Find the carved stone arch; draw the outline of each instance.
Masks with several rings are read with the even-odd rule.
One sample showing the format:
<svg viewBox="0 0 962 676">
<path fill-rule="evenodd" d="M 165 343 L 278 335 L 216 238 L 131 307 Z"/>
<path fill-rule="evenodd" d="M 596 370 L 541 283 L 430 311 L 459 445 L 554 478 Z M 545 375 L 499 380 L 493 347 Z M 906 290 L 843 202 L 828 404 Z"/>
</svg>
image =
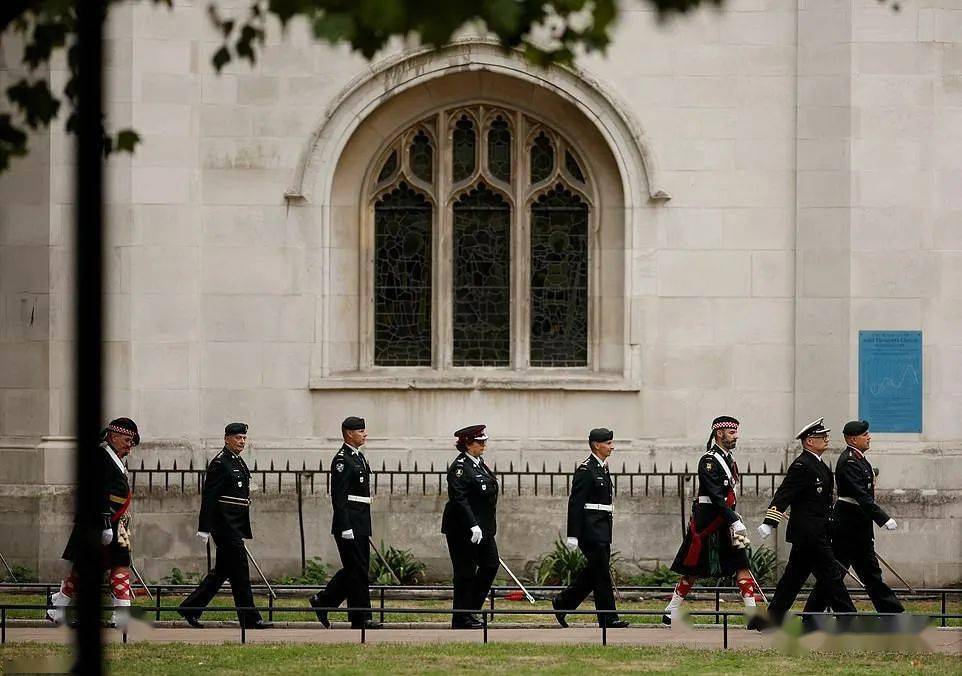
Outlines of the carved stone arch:
<svg viewBox="0 0 962 676">
<path fill-rule="evenodd" d="M 647 241 L 662 194 L 653 200 L 650 191 L 654 174 L 652 158 L 619 109 L 592 83 L 582 80 L 573 70 L 533 68 L 518 55 L 487 43 L 470 42 L 405 56 L 375 66 L 374 73 L 357 79 L 333 105 L 307 147 L 289 197 L 292 207 L 310 212 L 319 232 L 316 260 L 319 321 L 311 363 L 311 387 L 321 388 L 441 387 L 450 388 L 454 382 L 482 388 L 490 381 L 529 389 L 559 377 L 591 389 L 637 389 L 637 359 L 630 335 L 635 279 L 632 243 L 639 235 Z M 518 372 L 498 375 L 443 372 L 449 362 L 434 360 L 432 368 L 402 374 L 373 370 L 368 356 L 371 319 L 364 308 L 373 307 L 370 275 L 364 271 L 373 269 L 373 228 L 368 199 L 387 149 L 415 124 L 433 125 L 435 143 L 445 147 L 445 113 L 480 106 L 510 110 L 512 133 L 521 142 L 526 128 L 525 116 L 560 136 L 552 185 L 559 179 L 590 207 L 591 250 L 589 359 L 588 368 L 554 375 Z M 438 195 L 435 201 L 434 259 L 444 261 L 450 257 L 449 214 Z M 556 169 L 564 163 L 564 147 L 572 147 L 587 181 L 574 183 Z M 514 273 L 522 280 L 529 274 L 523 228 L 518 230 L 514 251 L 521 257 Z M 442 274 L 435 279 L 435 308 L 442 308 L 451 277 Z M 439 320 L 434 339 L 436 345 L 450 345 L 451 325 Z M 483 119 L 475 121 L 479 149 L 486 147 Z M 435 175 L 449 171 L 447 158 L 436 155 Z M 513 213 L 527 219 L 526 208 L 516 200 Z M 518 338 L 514 354 L 523 355 L 527 346 Z M 478 152 L 477 169 L 484 167 L 483 152 Z M 513 304 L 523 319 L 523 304 Z M 513 328 L 527 325 L 512 319 Z M 515 171 L 528 171 L 522 162 Z"/>
</svg>

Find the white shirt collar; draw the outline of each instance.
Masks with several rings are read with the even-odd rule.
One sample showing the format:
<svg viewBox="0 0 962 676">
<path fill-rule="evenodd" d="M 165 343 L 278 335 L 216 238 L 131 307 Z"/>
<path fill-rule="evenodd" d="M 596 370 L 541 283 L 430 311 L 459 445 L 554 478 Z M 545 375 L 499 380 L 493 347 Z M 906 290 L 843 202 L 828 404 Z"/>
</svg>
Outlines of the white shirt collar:
<svg viewBox="0 0 962 676">
<path fill-rule="evenodd" d="M 117 455 L 113 449 L 105 441 L 101 446 L 105 451 L 111 459 L 117 466 L 126 477 L 127 474 L 127 469 L 123 462 Z"/>
<path fill-rule="evenodd" d="M 723 448 L 722 448 L 717 442 L 713 444 L 712 451 L 717 453 L 727 459 L 725 460 L 729 459 L 733 456 L 730 452 Z"/>
<path fill-rule="evenodd" d="M 351 450 L 354 454 L 359 454 L 360 450 L 359 449 L 354 447 L 346 442 L 344 442 L 344 446 L 345 446 Z"/>
<path fill-rule="evenodd" d="M 591 455 L 595 458 L 600 465 L 604 467 L 607 465 L 606 460 L 602 460 L 599 456 L 592 451 Z"/>
<path fill-rule="evenodd" d="M 822 459 L 822 457 L 808 449 L 803 449 L 803 451 L 808 453 L 814 456 L 818 461 L 824 463 L 822 464 L 826 464 Z"/>
<path fill-rule="evenodd" d="M 476 466 L 480 466 L 481 462 L 481 456 L 475 457 L 469 453 L 465 453 L 466 456 L 476 464 Z"/>
</svg>

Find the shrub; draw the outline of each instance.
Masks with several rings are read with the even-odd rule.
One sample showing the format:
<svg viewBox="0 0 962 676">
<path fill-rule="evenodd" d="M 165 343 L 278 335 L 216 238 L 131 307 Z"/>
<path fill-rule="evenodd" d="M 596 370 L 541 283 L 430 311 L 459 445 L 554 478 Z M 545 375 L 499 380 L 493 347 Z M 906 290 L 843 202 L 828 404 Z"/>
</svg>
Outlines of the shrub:
<svg viewBox="0 0 962 676">
<path fill-rule="evenodd" d="M 197 582 L 200 574 L 191 572 L 185 572 L 177 567 L 173 567 L 168 575 L 162 578 L 162 582 L 166 584 L 177 585 L 182 585 L 193 584 Z"/>
<path fill-rule="evenodd" d="M 423 582 L 426 569 L 426 565 L 414 556 L 410 550 L 402 550 L 392 547 L 385 548 L 382 540 L 379 550 L 391 568 L 398 577 L 402 585 L 415 585 Z M 370 577 L 375 585 L 391 585 L 396 584 L 394 577 L 378 556 L 373 553 L 370 564 Z"/>
<path fill-rule="evenodd" d="M 293 576 L 289 575 L 278 578 L 274 581 L 278 584 L 289 585 L 303 585 L 320 586 L 326 583 L 328 578 L 327 565 L 323 563 L 319 557 L 314 557 L 305 562 L 305 566 L 302 574 Z"/>
<path fill-rule="evenodd" d="M 13 582 L 14 578 L 18 582 L 39 582 L 39 577 L 37 573 L 27 566 L 15 564 L 11 568 L 13 574 L 12 578 L 5 568 L 0 569 L 2 573 L 2 577 L 0 577 L 0 581 L 7 582 Z"/>
<path fill-rule="evenodd" d="M 645 571 L 639 574 L 628 577 L 627 582 L 632 586 L 673 586 L 677 581 L 680 576 L 665 565 L 660 565 L 650 571 Z"/>
<path fill-rule="evenodd" d="M 535 568 L 536 584 L 541 585 L 569 585 L 586 564 L 586 560 L 580 549 L 568 547 L 563 539 L 559 536 L 554 543 L 554 549 L 538 558 Z M 620 578 L 617 569 L 617 564 L 622 560 L 619 551 L 612 551 L 609 564 L 613 580 L 617 582 Z"/>
</svg>

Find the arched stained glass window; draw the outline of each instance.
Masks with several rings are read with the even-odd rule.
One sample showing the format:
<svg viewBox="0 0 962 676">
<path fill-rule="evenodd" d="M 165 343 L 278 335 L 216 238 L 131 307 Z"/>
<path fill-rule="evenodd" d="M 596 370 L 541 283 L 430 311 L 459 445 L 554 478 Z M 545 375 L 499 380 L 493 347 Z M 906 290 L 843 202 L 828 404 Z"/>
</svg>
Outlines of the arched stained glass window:
<svg viewBox="0 0 962 676">
<path fill-rule="evenodd" d="M 510 204 L 482 183 L 455 202 L 453 208 L 453 366 L 508 366 L 510 361 Z"/>
<path fill-rule="evenodd" d="M 531 349 L 530 364 L 538 367 L 581 366 L 587 361 L 588 233 L 588 208 L 579 197 L 559 183 L 552 190 L 540 196 L 531 208 Z"/>
<path fill-rule="evenodd" d="M 589 270 L 593 209 L 590 168 L 563 135 L 521 112 L 478 105 L 440 111 L 403 131 L 393 141 L 374 182 L 377 190 L 371 201 L 374 222 L 372 355 L 365 364 L 389 367 L 418 366 L 436 369 L 483 368 L 522 370 L 530 368 L 582 368 L 590 366 Z"/>
<path fill-rule="evenodd" d="M 425 197 L 402 182 L 375 204 L 375 278 L 374 282 L 375 346 L 374 364 L 388 366 L 423 366 L 431 364 L 432 272 L 432 207 Z"/>
</svg>

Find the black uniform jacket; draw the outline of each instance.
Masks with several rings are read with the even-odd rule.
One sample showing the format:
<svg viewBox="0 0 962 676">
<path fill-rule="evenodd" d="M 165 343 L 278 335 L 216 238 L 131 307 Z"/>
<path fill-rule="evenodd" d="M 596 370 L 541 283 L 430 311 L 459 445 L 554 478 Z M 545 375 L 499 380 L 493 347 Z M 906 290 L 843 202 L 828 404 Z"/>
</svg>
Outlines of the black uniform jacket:
<svg viewBox="0 0 962 676">
<path fill-rule="evenodd" d="M 735 487 L 738 475 L 734 459 L 727 453 L 715 446 L 710 452 L 703 455 L 698 464 L 698 493 L 692 508 L 697 530 L 703 530 L 719 516 L 723 518 L 725 525 L 729 526 L 740 518 L 734 509 Z M 712 502 L 706 503 L 697 498 L 708 497 Z M 730 494 L 732 505 L 728 505 Z"/>
<path fill-rule="evenodd" d="M 366 538 L 372 534 L 370 502 L 370 468 L 362 453 L 344 444 L 333 458 L 331 470 L 331 494 L 333 513 L 331 533 L 339 537 L 345 530 L 353 530 L 355 538 Z"/>
<path fill-rule="evenodd" d="M 99 531 L 109 528 L 113 530 L 113 540 L 108 547 L 110 558 L 115 559 L 122 552 L 118 540 L 118 528 L 121 517 L 126 514 L 130 503 L 131 493 L 127 475 L 118 463 L 114 451 L 104 442 L 90 454 L 89 462 L 96 467 L 95 476 L 100 477 L 104 490 L 97 511 L 81 515 L 76 518 L 74 528 L 62 557 L 67 560 L 74 561 L 79 543 L 81 525 Z M 111 565 L 129 565 L 118 562 Z"/>
<path fill-rule="evenodd" d="M 829 538 L 829 518 L 833 495 L 834 482 L 832 470 L 814 454 L 804 450 L 791 464 L 782 483 L 777 490 L 766 513 L 765 523 L 771 526 L 776 526 L 788 518 L 786 538 L 791 543 L 809 542 Z M 790 519 L 784 513 L 791 507 Z"/>
<path fill-rule="evenodd" d="M 461 453 L 449 467 L 447 476 L 448 498 L 443 514 L 441 532 L 458 536 L 470 537 L 470 529 L 474 526 L 479 526 L 485 539 L 493 537 L 497 531 L 497 520 L 496 515 L 499 486 L 494 474 L 484 463 L 477 463 L 467 454 Z"/>
<path fill-rule="evenodd" d="M 590 508 L 591 505 L 604 505 L 611 506 L 613 491 L 611 478 L 607 468 L 592 454 L 578 466 L 574 473 L 568 503 L 567 526 L 567 536 L 578 538 L 579 544 L 602 543 L 612 543 L 613 511 Z"/>
<path fill-rule="evenodd" d="M 875 501 L 875 477 L 871 463 L 856 449 L 848 446 L 840 456 L 836 465 L 836 477 L 838 497 L 834 510 L 835 531 L 841 537 L 853 537 L 861 541 L 874 539 L 873 521 L 881 527 L 891 518 Z M 857 505 L 840 498 L 857 501 Z"/>
<path fill-rule="evenodd" d="M 227 541 L 245 539 L 252 539 L 250 520 L 250 472 L 242 457 L 225 448 L 209 462 L 205 478 L 198 530 L 212 534 L 216 540 Z"/>
</svg>

